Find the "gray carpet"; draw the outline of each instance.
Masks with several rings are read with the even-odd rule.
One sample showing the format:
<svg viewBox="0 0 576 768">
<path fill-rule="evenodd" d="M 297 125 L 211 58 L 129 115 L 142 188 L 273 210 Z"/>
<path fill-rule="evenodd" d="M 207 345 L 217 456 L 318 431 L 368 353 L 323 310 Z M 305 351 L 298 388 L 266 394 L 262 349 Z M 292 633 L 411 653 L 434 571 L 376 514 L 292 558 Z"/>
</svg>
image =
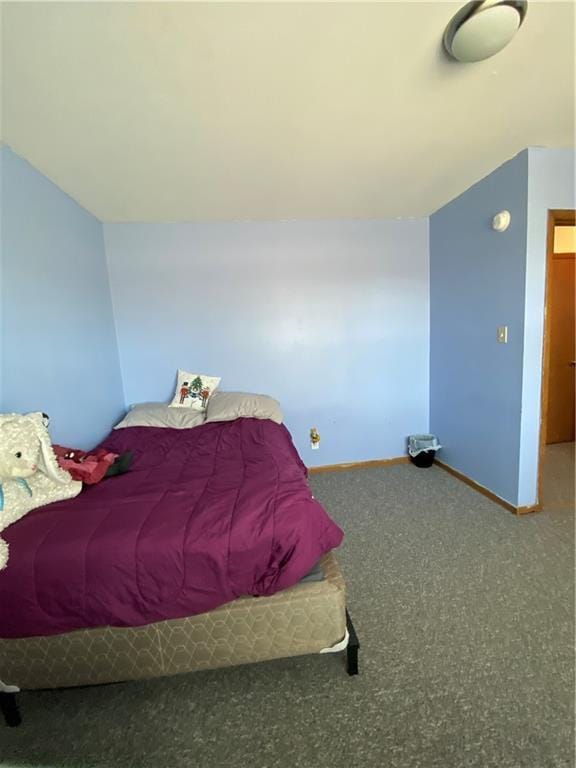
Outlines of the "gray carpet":
<svg viewBox="0 0 576 768">
<path fill-rule="evenodd" d="M 307 657 L 152 681 L 57 692 L 28 693 L 21 697 L 26 724 L 18 730 L 0 729 L 0 763 L 4 766 L 100 766 L 235 768 L 354 768 L 364 766 L 391 768 L 563 768 L 574 765 L 573 719 L 574 675 L 573 513 L 566 506 L 518 519 L 437 468 L 419 470 L 409 466 L 318 475 L 311 480 L 316 494 L 348 533 L 339 558 L 349 585 L 349 605 L 361 642 L 361 675 L 348 679 L 339 656 Z"/>
</svg>

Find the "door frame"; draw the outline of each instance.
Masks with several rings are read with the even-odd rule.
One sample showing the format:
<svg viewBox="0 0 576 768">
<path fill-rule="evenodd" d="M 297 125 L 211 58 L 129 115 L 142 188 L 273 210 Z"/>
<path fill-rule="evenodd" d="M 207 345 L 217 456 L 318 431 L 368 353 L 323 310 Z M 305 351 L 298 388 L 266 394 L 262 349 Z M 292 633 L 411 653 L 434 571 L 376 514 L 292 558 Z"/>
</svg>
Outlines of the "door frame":
<svg viewBox="0 0 576 768">
<path fill-rule="evenodd" d="M 547 405 L 548 401 L 549 381 L 550 341 L 550 315 L 549 317 L 551 289 L 550 290 L 552 262 L 554 255 L 554 231 L 556 226 L 576 226 L 576 211 L 571 209 L 552 209 L 548 210 L 546 263 L 545 274 L 545 296 L 542 364 L 541 385 L 541 401 L 538 470 L 537 489 L 537 506 L 541 509 L 543 501 L 543 471 L 546 442 L 548 411 Z"/>
</svg>

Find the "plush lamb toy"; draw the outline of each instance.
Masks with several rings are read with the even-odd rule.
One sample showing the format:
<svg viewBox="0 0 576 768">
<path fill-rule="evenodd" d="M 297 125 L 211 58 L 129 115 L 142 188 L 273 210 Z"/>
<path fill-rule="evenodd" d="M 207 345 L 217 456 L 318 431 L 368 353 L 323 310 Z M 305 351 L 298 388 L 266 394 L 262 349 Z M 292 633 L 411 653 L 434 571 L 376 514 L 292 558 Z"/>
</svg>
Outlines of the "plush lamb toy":
<svg viewBox="0 0 576 768">
<path fill-rule="evenodd" d="M 75 496 L 79 493 L 82 487 L 81 482 L 73 481 L 70 475 L 59 467 L 53 451 L 47 427 L 48 419 L 43 413 L 31 413 L 26 415 L 12 414 L 0 414 L 0 532 L 32 510 L 37 507 Z M 7 566 L 8 559 L 8 544 L 0 537 L 0 570 Z"/>
</svg>

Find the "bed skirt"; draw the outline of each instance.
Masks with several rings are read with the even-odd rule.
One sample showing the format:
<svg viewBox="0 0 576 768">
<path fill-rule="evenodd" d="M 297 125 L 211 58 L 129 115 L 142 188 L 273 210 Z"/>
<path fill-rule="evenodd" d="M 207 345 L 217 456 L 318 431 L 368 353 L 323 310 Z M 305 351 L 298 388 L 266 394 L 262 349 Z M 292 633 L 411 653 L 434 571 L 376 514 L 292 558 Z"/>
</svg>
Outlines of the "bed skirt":
<svg viewBox="0 0 576 768">
<path fill-rule="evenodd" d="M 60 635 L 15 639 L 0 639 L 0 679 L 24 689 L 58 688 L 126 681 L 243 664 L 284 657 L 316 653 L 340 643 L 346 635 L 346 604 L 344 579 L 332 552 L 320 561 L 326 580 L 300 584 L 269 597 L 243 597 L 208 613 L 131 628 L 109 627 L 76 631 Z"/>
</svg>

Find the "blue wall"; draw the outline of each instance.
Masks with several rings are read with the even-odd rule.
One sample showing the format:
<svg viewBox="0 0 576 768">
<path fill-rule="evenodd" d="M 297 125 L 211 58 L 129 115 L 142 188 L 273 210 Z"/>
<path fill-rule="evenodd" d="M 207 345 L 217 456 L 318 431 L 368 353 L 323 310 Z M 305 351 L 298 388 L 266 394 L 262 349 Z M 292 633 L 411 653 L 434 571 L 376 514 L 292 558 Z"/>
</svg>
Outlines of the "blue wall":
<svg viewBox="0 0 576 768">
<path fill-rule="evenodd" d="M 431 312 L 430 425 L 444 447 L 442 459 L 511 503 L 518 504 L 519 494 L 520 439 L 525 299 L 527 211 L 528 201 L 528 152 L 524 151 L 435 213 L 430 220 L 430 290 Z M 495 233 L 491 227 L 492 216 L 503 208 L 511 211 L 513 221 L 505 233 Z M 497 326 L 509 327 L 508 345 L 497 343 Z"/>
<path fill-rule="evenodd" d="M 536 499 L 547 208 L 574 208 L 574 150 L 526 150 L 435 213 L 430 220 L 430 244 L 427 220 L 103 225 L 7 147 L 1 147 L 0 362 L 0 410 L 45 410 L 51 414 L 54 439 L 87 448 L 99 440 L 123 411 L 125 402 L 170 398 L 178 366 L 223 376 L 223 388 L 266 391 L 281 399 L 288 424 L 306 464 L 314 465 L 390 457 L 404 453 L 406 435 L 430 428 L 444 443 L 443 460 L 516 505 L 531 505 Z M 512 213 L 512 226 L 500 235 L 491 230 L 492 214 L 507 207 Z M 308 430 L 316 425 L 324 438 L 319 452 L 309 450 Z M 496 326 L 509 325 L 509 344 L 496 343 Z"/>
<path fill-rule="evenodd" d="M 2 222 L 1 365 L 2 395 L 0 410 L 19 412 L 42 410 L 51 415 L 51 432 L 55 441 L 80 447 L 90 447 L 103 437 L 123 409 L 123 396 L 104 248 L 102 224 L 6 146 L 0 148 L 2 187 Z"/>
<path fill-rule="evenodd" d="M 315 465 L 397 456 L 405 452 L 406 435 L 428 429 L 429 306 L 428 301 L 428 228 L 426 220 L 366 221 L 166 224 L 105 224 L 105 237 L 127 403 L 171 397 L 178 367 L 223 377 L 222 388 L 268 392 L 281 401 L 287 422 L 306 464 Z M 311 452 L 307 433 L 315 425 L 323 436 L 320 451 Z"/>
<path fill-rule="evenodd" d="M 519 505 L 530 505 L 537 499 L 537 481 L 541 401 L 541 382 L 547 239 L 547 225 L 548 209 L 576 209 L 575 180 L 575 154 L 573 149 L 553 149 L 531 148 L 528 152 L 528 215 L 526 271 L 525 335 L 524 348 L 522 414 L 520 460 Z"/>
</svg>

